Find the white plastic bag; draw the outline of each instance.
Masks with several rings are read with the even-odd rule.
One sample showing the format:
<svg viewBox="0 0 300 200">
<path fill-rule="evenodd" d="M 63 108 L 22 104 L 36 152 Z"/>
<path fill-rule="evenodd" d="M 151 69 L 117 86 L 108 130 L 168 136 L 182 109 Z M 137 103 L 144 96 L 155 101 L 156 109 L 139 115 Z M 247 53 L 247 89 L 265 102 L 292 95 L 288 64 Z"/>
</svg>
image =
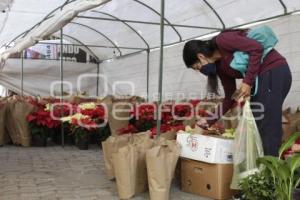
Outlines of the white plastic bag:
<svg viewBox="0 0 300 200">
<path fill-rule="evenodd" d="M 261 139 L 256 123 L 254 116 L 250 107 L 250 102 L 246 101 L 244 106 L 242 115 L 235 133 L 235 141 L 233 158 L 234 166 L 234 171 L 231 186 L 232 189 L 240 189 L 239 184 L 240 180 L 258 171 L 258 167 L 256 163 L 257 158 L 264 156 L 262 143 Z"/>
</svg>

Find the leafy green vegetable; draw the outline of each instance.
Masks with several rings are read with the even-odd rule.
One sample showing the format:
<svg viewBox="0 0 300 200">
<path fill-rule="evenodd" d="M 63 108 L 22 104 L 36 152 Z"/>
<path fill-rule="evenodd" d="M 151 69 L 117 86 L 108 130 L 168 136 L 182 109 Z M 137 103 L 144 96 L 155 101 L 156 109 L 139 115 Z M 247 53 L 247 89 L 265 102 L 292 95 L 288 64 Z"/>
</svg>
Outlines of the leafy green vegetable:
<svg viewBox="0 0 300 200">
<path fill-rule="evenodd" d="M 272 176 L 270 176 L 268 172 L 265 170 L 261 171 L 263 172 L 258 172 L 254 174 L 247 177 L 241 181 L 240 186 L 243 192 L 243 199 L 248 200 L 274 200 L 276 199 L 275 192 L 275 187 Z"/>
<path fill-rule="evenodd" d="M 300 133 L 295 133 L 287 139 L 285 143 L 281 147 L 279 151 L 279 157 L 269 156 L 265 156 L 257 159 L 257 164 L 260 164 L 264 169 L 259 172 L 249 176 L 243 179 L 240 183 L 240 185 L 244 194 L 244 198 L 247 200 L 293 200 L 293 193 L 296 188 L 300 186 L 300 154 L 294 154 L 285 160 L 280 159 L 284 151 L 285 151 L 293 145 L 296 140 L 300 137 Z"/>
</svg>

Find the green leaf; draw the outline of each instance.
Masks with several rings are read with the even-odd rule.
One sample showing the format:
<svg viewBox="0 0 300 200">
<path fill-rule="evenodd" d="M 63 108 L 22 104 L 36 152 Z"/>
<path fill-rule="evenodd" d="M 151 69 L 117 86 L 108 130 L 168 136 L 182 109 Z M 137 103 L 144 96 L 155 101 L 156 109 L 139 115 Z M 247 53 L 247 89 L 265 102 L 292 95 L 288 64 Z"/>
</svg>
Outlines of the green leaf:
<svg viewBox="0 0 300 200">
<path fill-rule="evenodd" d="M 263 156 L 265 157 L 258 158 L 257 161 L 257 165 L 260 165 L 261 164 L 266 167 L 266 169 L 270 171 L 271 173 L 271 175 L 273 179 L 274 184 L 278 184 L 276 182 L 276 177 L 278 177 L 279 176 L 277 168 L 278 168 L 278 164 L 279 160 L 276 158 L 272 156 Z"/>
<path fill-rule="evenodd" d="M 294 171 L 300 167 L 300 155 L 295 154 L 295 155 L 292 156 L 287 159 L 287 162 L 290 168 L 292 173 L 294 173 Z"/>
<path fill-rule="evenodd" d="M 295 188 L 299 188 L 300 184 L 300 177 L 297 181 L 296 179 Z"/>
<path fill-rule="evenodd" d="M 245 178 L 241 180 L 240 184 L 243 194 L 245 200 L 272 200 L 276 199 L 275 194 L 275 186 L 273 182 L 272 178 L 266 170 L 262 170 L 262 171 L 248 176 Z"/>
<path fill-rule="evenodd" d="M 281 179 L 282 179 L 286 184 L 291 175 L 291 170 L 288 165 L 284 162 L 279 162 L 278 165 L 278 169 L 277 167 L 278 175 L 279 173 Z"/>
<path fill-rule="evenodd" d="M 300 132 L 297 132 L 295 133 L 289 137 L 287 139 L 282 145 L 280 148 L 279 153 L 279 157 L 280 159 L 282 155 L 284 151 L 285 151 L 291 147 L 295 142 L 299 137 L 300 139 Z"/>
<path fill-rule="evenodd" d="M 260 164 L 264 165 L 270 170 L 276 170 L 276 167 L 277 169 L 280 161 L 278 158 L 271 156 L 265 156 L 257 159 L 257 164 L 260 165 Z"/>
</svg>

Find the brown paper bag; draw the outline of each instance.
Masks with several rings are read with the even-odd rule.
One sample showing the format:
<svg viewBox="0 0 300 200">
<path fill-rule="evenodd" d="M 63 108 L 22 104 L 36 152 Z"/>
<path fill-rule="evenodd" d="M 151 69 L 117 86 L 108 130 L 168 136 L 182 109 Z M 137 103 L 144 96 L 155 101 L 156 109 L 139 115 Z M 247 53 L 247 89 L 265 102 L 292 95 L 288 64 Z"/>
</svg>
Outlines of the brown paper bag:
<svg viewBox="0 0 300 200">
<path fill-rule="evenodd" d="M 112 157 L 114 169 L 114 173 L 115 173 L 119 197 L 121 199 L 128 199 L 134 196 L 135 192 L 136 172 L 136 170 L 138 158 L 137 146 L 130 144 L 118 149 L 117 153 L 113 153 Z"/>
<path fill-rule="evenodd" d="M 142 193 L 146 191 L 148 187 L 147 176 L 146 162 L 145 155 L 147 150 L 153 146 L 154 142 L 150 137 L 150 131 L 140 133 L 131 135 L 130 140 L 126 146 L 119 148 L 117 152 L 113 154 L 113 166 L 116 179 L 120 199 L 126 199 L 131 197 L 136 194 Z"/>
<path fill-rule="evenodd" d="M 119 134 L 118 130 L 127 126 L 128 126 L 130 114 L 129 110 L 130 108 L 130 106 L 125 104 L 123 105 L 120 104 L 120 102 L 116 103 L 111 104 L 113 105 L 108 105 L 109 112 L 108 113 L 108 121 L 111 132 L 111 135 L 117 135 Z M 124 111 L 120 112 L 116 112 L 116 110 L 123 110 L 121 109 L 128 110 L 127 112 Z M 127 102 L 123 101 L 125 102 L 123 103 L 129 103 Z"/>
<path fill-rule="evenodd" d="M 195 117 L 191 118 L 193 119 L 183 121 L 183 125 L 186 126 L 191 126 L 191 127 L 195 126 L 195 125 L 197 122 L 197 118 Z"/>
<path fill-rule="evenodd" d="M 109 95 L 107 96 L 102 99 L 97 99 L 97 103 L 110 104 L 112 104 L 113 100 L 113 96 L 111 95 Z"/>
<path fill-rule="evenodd" d="M 204 130 L 197 125 L 196 125 L 192 132 L 194 134 L 204 134 Z"/>
<path fill-rule="evenodd" d="M 125 134 L 127 135 L 114 136 L 110 136 L 106 141 L 102 142 L 103 155 L 105 163 L 106 173 L 110 180 L 114 179 L 115 177 L 113 166 L 112 157 L 113 153 L 116 153 L 118 149 L 125 146 L 129 142 L 131 135 L 129 134 Z"/>
<path fill-rule="evenodd" d="M 177 132 L 175 130 L 171 130 L 160 134 L 160 137 L 167 140 L 176 140 Z M 157 138 L 157 135 L 155 135 L 154 138 Z"/>
<path fill-rule="evenodd" d="M 147 133 L 143 134 L 148 136 L 140 136 L 134 137 L 134 134 L 133 137 L 133 144 L 137 147 L 136 151 L 137 150 L 138 157 L 137 158 L 137 165 L 135 169 L 136 176 L 135 187 L 135 194 L 143 193 L 143 192 L 147 191 L 148 187 L 147 173 L 146 162 L 146 151 L 153 147 L 154 143 L 154 140 L 150 138 L 150 132 L 145 132 Z"/>
<path fill-rule="evenodd" d="M 6 115 L 6 111 L 7 103 L 5 99 L 2 99 L 0 103 L 0 145 L 2 145 L 7 144 L 10 140 L 10 139 L 6 130 L 5 124 L 6 126 L 6 120 L 7 116 Z"/>
<path fill-rule="evenodd" d="M 146 159 L 148 178 L 150 194 L 150 200 L 169 200 L 169 195 L 171 183 L 179 156 L 180 152 L 180 146 L 174 141 L 166 140 L 163 142 L 159 141 L 158 145 L 147 151 L 146 155 Z"/>
<path fill-rule="evenodd" d="M 223 125 L 225 129 L 232 129 L 230 128 L 236 129 L 238 125 L 238 122 L 239 116 L 241 112 L 240 108 L 236 107 L 235 107 L 231 109 L 227 112 L 225 114 L 218 122 L 222 124 Z"/>
<path fill-rule="evenodd" d="M 14 113 L 13 113 L 15 109 L 14 109 L 17 99 L 16 99 L 12 97 L 10 98 L 9 98 L 7 102 L 6 113 L 7 113 L 6 115 L 7 119 L 11 119 L 9 120 L 7 120 L 6 127 L 6 128 L 11 139 L 13 143 L 13 144 L 18 145 L 22 144 L 21 143 L 20 135 L 19 134 L 14 117 Z"/>
<path fill-rule="evenodd" d="M 29 129 L 29 124 L 27 120 L 26 119 L 27 115 L 37 109 L 34 105 L 28 103 L 23 100 L 19 100 L 15 102 L 14 109 L 12 114 L 12 118 L 14 121 L 16 130 L 19 137 L 20 143 L 22 146 L 26 146 L 27 147 L 31 145 L 31 133 Z"/>
</svg>

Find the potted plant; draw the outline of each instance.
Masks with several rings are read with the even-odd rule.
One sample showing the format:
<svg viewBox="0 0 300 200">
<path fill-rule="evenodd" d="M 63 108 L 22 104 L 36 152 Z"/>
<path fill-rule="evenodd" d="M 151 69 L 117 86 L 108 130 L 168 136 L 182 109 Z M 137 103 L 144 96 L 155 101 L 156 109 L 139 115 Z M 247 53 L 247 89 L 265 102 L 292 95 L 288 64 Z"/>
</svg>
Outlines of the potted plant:
<svg viewBox="0 0 300 200">
<path fill-rule="evenodd" d="M 33 146 L 42 147 L 48 146 L 47 145 L 48 132 L 47 128 L 43 127 L 44 126 L 39 126 L 33 123 L 29 123 L 29 127 L 31 131 L 32 137 L 32 142 Z"/>
<path fill-rule="evenodd" d="M 242 191 L 242 199 L 247 200 L 274 200 L 276 199 L 275 192 L 275 187 L 272 176 L 266 170 L 262 170 L 262 171 L 256 173 L 248 176 L 241 181 L 240 183 L 240 187 Z"/>
<path fill-rule="evenodd" d="M 257 162 L 263 166 L 268 174 L 272 177 L 273 183 L 275 186 L 274 194 L 275 194 L 277 200 L 295 200 L 299 199 L 300 173 L 300 154 L 294 153 L 287 156 L 283 159 L 284 152 L 290 149 L 294 144 L 297 139 L 300 138 L 300 132 L 298 132 L 289 137 L 286 141 L 281 147 L 279 153 L 279 157 L 267 156 L 258 159 Z"/>
<path fill-rule="evenodd" d="M 296 200 L 300 200 L 300 185 L 299 183 L 293 193 L 293 199 Z M 296 172 L 298 177 L 300 177 L 300 168 L 298 168 Z"/>
<path fill-rule="evenodd" d="M 83 127 L 76 127 L 74 130 L 75 142 L 76 146 L 81 150 L 87 150 L 89 146 L 89 140 L 91 132 L 87 129 Z"/>
<path fill-rule="evenodd" d="M 46 146 L 48 137 L 52 134 L 52 129 L 56 128 L 60 125 L 60 121 L 56 120 L 54 120 L 51 116 L 50 111 L 45 109 L 41 106 L 38 111 L 30 113 L 27 117 L 27 121 L 29 122 L 29 126 L 32 136 L 32 141 L 34 146 Z"/>
<path fill-rule="evenodd" d="M 292 153 L 300 153 L 300 139 L 298 139 L 294 145 L 293 145 L 291 149 Z M 294 189 L 293 196 L 294 200 L 300 200 L 300 183 L 295 190 Z M 300 168 L 298 168 L 297 172 L 296 170 L 297 176 L 299 176 L 300 178 Z"/>
<path fill-rule="evenodd" d="M 73 115 L 61 118 L 61 121 L 65 124 L 69 124 L 71 131 L 71 132 L 75 139 L 75 143 L 78 147 L 79 149 L 84 150 L 88 149 L 88 146 L 91 135 L 95 134 L 100 133 L 100 129 L 103 128 L 99 125 L 104 122 L 105 112 L 103 106 L 97 105 L 94 103 L 84 103 L 77 106 L 77 113 Z"/>
<path fill-rule="evenodd" d="M 74 145 L 75 143 L 74 135 L 72 134 L 70 124 L 66 122 L 65 122 L 61 124 L 63 126 L 64 136 L 64 144 L 69 145 Z M 57 127 L 59 128 L 53 129 L 52 139 L 56 144 L 60 145 L 62 143 L 61 126 Z"/>
<path fill-rule="evenodd" d="M 62 118 L 61 120 L 65 123 L 69 123 L 71 131 L 71 135 L 74 137 L 75 141 L 75 145 L 81 150 L 87 150 L 88 148 L 90 133 L 91 135 L 97 125 L 88 115 L 84 115 L 80 113 L 76 113 L 76 114 L 71 116 Z"/>
</svg>

